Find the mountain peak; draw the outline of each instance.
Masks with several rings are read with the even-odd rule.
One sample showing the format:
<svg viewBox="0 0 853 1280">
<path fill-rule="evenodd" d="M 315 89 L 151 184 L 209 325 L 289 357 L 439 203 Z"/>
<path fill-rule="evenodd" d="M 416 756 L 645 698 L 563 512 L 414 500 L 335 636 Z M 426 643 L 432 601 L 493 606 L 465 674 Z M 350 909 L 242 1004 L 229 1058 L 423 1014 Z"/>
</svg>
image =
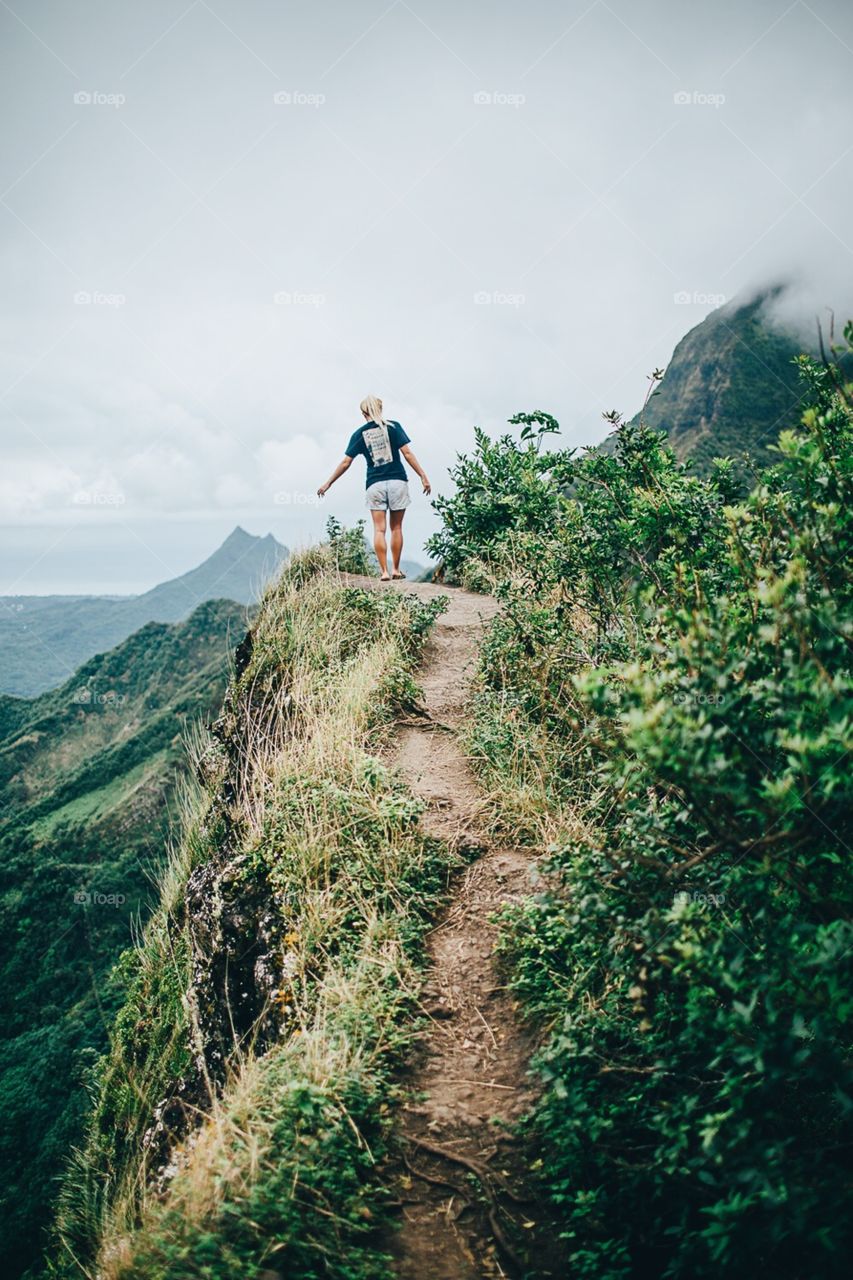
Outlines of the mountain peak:
<svg viewBox="0 0 853 1280">
<path fill-rule="evenodd" d="M 239 544 L 244 544 L 256 540 L 254 536 L 250 534 L 239 525 L 237 525 L 222 543 L 222 547 L 230 547 Z"/>
<path fill-rule="evenodd" d="M 659 388 L 641 416 L 647 426 L 666 433 L 675 452 L 681 459 L 691 458 L 698 474 L 708 474 L 714 457 L 748 454 L 761 466 L 772 460 L 771 449 L 782 429 L 797 425 L 802 390 L 795 358 L 806 345 L 774 313 L 774 307 L 785 294 L 785 282 L 775 282 L 747 296 L 734 297 L 687 332 L 676 346 Z"/>
<path fill-rule="evenodd" d="M 278 549 L 282 551 L 285 550 L 272 533 L 268 531 L 265 535 L 254 535 L 245 530 L 242 526 L 237 525 L 222 543 L 215 554 L 224 550 L 233 551 L 244 551 L 254 545 L 258 548 Z"/>
</svg>

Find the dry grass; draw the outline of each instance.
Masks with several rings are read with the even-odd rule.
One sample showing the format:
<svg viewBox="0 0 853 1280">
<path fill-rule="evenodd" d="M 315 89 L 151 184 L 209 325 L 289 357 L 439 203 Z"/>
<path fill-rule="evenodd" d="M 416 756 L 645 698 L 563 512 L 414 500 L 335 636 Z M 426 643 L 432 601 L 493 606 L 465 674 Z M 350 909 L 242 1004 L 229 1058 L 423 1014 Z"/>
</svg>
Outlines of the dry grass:
<svg viewBox="0 0 853 1280">
<path fill-rule="evenodd" d="M 174 1152 L 165 1189 L 153 1186 L 141 1150 L 115 1157 L 106 1134 L 119 1095 L 139 1136 L 166 1082 L 158 1063 L 139 1062 L 138 1044 L 119 1029 L 105 1073 L 90 1142 L 68 1182 L 59 1232 L 64 1249 L 56 1275 L 89 1275 L 108 1280 L 163 1276 L 162 1259 L 187 1249 L 227 1212 L 242 1266 L 251 1266 L 265 1247 L 246 1214 L 253 1195 L 294 1160 L 289 1203 L 280 1203 L 281 1220 L 265 1227 L 286 1254 L 300 1232 L 318 1251 L 359 1224 L 342 1219 L 299 1190 L 320 1175 L 300 1146 L 298 1114 L 289 1140 L 282 1119 L 297 1096 L 323 1096 L 338 1139 L 331 1149 L 357 1205 L 367 1140 L 343 1100 L 349 1089 L 372 1124 L 380 1124 L 381 1080 L 406 1033 L 401 1021 L 418 988 L 411 947 L 444 880 L 447 855 L 423 838 L 417 827 L 418 804 L 375 758 L 387 735 L 390 701 L 417 656 L 410 630 L 417 603 L 343 589 L 338 573 L 326 562 L 319 573 L 286 572 L 260 605 L 250 663 L 232 684 L 224 711 L 230 742 L 240 747 L 230 764 L 203 738 L 192 743 L 193 756 L 210 764 L 211 789 L 187 796 L 187 824 L 162 880 L 160 907 L 139 941 L 129 1023 L 151 1022 L 150 1043 L 174 1051 L 192 1041 L 193 998 L 187 964 L 186 924 L 175 934 L 188 873 L 209 851 L 209 814 L 226 769 L 237 785 L 232 807 L 239 819 L 247 871 L 258 867 L 282 898 L 281 976 L 277 997 L 284 1020 L 282 1044 L 258 1058 L 244 1047 L 234 1052 L 226 1087 L 217 1093 L 196 1128 Z M 167 970 L 183 995 L 158 1008 L 153 1000 Z M 229 1277 L 237 1263 L 230 1253 L 218 1272 L 186 1270 L 180 1274 Z M 80 1241 L 88 1242 L 90 1264 L 81 1259 Z"/>
<path fill-rule="evenodd" d="M 239 1204 L 263 1178 L 275 1172 L 275 1161 L 281 1158 L 275 1133 L 287 1092 L 311 1087 L 335 1100 L 341 1081 L 368 1076 L 387 1049 L 387 1039 L 397 1038 L 397 1003 L 386 1003 L 379 1037 L 372 1021 L 362 1021 L 363 1035 L 357 1033 L 360 1020 L 347 1017 L 344 1031 L 340 1026 L 341 1012 L 369 1008 L 378 990 L 399 986 L 401 1004 L 418 990 L 417 977 L 399 949 L 382 941 L 380 923 L 375 920 L 358 963 L 348 971 L 333 965 L 324 977 L 320 999 L 304 1014 L 297 1009 L 297 1023 L 287 1044 L 260 1059 L 245 1055 L 236 1061 L 227 1087 L 197 1130 L 174 1152 L 174 1174 L 165 1199 L 146 1187 L 131 1231 L 111 1230 L 97 1269 L 98 1280 L 120 1280 L 130 1274 L 141 1243 L 163 1231 L 167 1219 L 178 1218 L 181 1233 L 188 1236 L 214 1223 L 224 1204 Z M 358 1145 L 366 1149 L 367 1142 L 339 1100 L 339 1118 L 350 1128 Z M 294 1169 L 293 1194 L 299 1190 L 299 1164 Z"/>
</svg>

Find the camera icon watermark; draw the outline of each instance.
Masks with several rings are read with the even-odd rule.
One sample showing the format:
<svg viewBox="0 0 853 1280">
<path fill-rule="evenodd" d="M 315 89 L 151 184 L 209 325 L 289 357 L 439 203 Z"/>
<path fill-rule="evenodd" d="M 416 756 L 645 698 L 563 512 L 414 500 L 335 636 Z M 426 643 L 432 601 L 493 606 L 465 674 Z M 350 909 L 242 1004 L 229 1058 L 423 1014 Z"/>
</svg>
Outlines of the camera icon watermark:
<svg viewBox="0 0 853 1280">
<path fill-rule="evenodd" d="M 526 103 L 526 95 L 522 93 L 510 93 L 499 91 L 479 91 L 473 94 L 473 101 L 476 106 L 507 106 L 517 109 Z"/>
<path fill-rule="evenodd" d="M 85 306 L 107 306 L 117 308 L 124 306 L 126 302 L 126 295 L 118 293 L 105 293 L 101 291 L 77 290 L 73 296 L 74 305 Z"/>
<path fill-rule="evenodd" d="M 723 693 L 708 693 L 697 691 L 674 691 L 671 696 L 672 705 L 715 706 L 722 705 L 725 699 Z"/>
<path fill-rule="evenodd" d="M 280 505 L 316 506 L 320 504 L 321 499 L 316 492 L 294 491 L 279 491 L 274 494 L 274 504 Z"/>
<path fill-rule="evenodd" d="M 723 305 L 727 299 L 726 294 L 707 292 L 682 290 L 673 293 L 673 301 L 675 305 L 701 305 L 718 307 Z"/>
<path fill-rule="evenodd" d="M 111 689 L 101 692 L 94 690 L 88 686 L 83 686 L 74 691 L 71 697 L 71 702 L 78 705 L 96 707 L 122 707 L 127 701 L 127 695 Z"/>
<path fill-rule="evenodd" d="M 273 93 L 273 103 L 277 106 L 304 106 L 318 108 L 326 103 L 326 97 L 323 93 L 307 92 L 296 90 L 281 90 Z"/>
<path fill-rule="evenodd" d="M 117 109 L 125 105 L 127 99 L 124 93 L 107 93 L 96 90 L 91 91 L 81 90 L 74 93 L 73 98 L 74 105 L 97 106 L 107 106 Z"/>
<path fill-rule="evenodd" d="M 711 106 L 717 109 L 725 103 L 726 99 L 725 95 L 721 93 L 706 93 L 694 90 L 686 91 L 681 90 L 673 93 L 673 101 L 675 105 L 690 105 Z"/>
<path fill-rule="evenodd" d="M 675 892 L 673 903 L 673 907 L 684 908 L 691 905 L 697 905 L 701 907 L 722 907 L 726 900 L 726 895 L 722 893 L 708 893 L 685 889 Z"/>
<path fill-rule="evenodd" d="M 73 898 L 76 905 L 122 907 L 126 902 L 126 895 L 119 893 L 104 893 L 96 891 L 88 891 L 80 889 L 74 892 Z"/>
<path fill-rule="evenodd" d="M 73 505 L 97 508 L 122 507 L 126 501 L 126 495 L 120 491 L 107 491 L 95 489 L 81 489 L 74 493 L 71 500 Z"/>
<path fill-rule="evenodd" d="M 277 291 L 273 296 L 274 305 L 285 306 L 310 306 L 316 308 L 323 306 L 326 302 L 326 295 L 322 293 L 295 291 Z"/>
<path fill-rule="evenodd" d="M 525 295 L 521 293 L 513 293 L 496 290 L 489 291 L 479 290 L 473 296 L 473 304 L 480 306 L 500 306 L 519 307 L 525 304 Z"/>
</svg>

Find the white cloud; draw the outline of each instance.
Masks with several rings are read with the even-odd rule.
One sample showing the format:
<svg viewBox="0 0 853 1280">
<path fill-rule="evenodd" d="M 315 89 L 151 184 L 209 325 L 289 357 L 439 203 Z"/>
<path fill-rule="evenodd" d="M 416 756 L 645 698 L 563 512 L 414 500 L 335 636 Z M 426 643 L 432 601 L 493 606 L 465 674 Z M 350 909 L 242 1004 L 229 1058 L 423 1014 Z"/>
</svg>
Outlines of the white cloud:
<svg viewBox="0 0 853 1280">
<path fill-rule="evenodd" d="M 50 510 L 65 509 L 75 491 L 81 487 L 81 476 L 72 469 L 36 457 L 24 461 L 17 459 L 9 459 L 0 478 L 0 507 L 12 516 L 26 517 Z"/>
<path fill-rule="evenodd" d="M 712 10 L 654 1 L 645 8 L 641 41 L 628 0 L 593 7 L 566 40 L 564 5 L 503 6 L 494 25 L 466 6 L 434 0 L 437 40 L 402 6 L 379 21 L 367 0 L 312 7 L 243 7 L 236 40 L 201 6 L 152 45 L 157 11 L 117 0 L 117 21 L 92 33 L 48 0 L 38 30 L 107 87 L 146 49 L 126 78 L 127 104 L 112 114 L 74 108 L 62 66 L 22 33 L 8 61 L 8 91 L 18 107 L 0 165 L 12 183 L 0 257 L 0 430 L 15 443 L 15 466 L 4 475 L 7 520 L 59 522 L 76 487 L 115 483 L 127 504 L 110 517 L 191 520 L 266 508 L 297 534 L 316 531 L 321 514 L 274 508 L 277 491 L 313 492 L 341 456 L 364 394 L 375 390 L 407 428 L 437 490 L 448 488 L 447 470 L 478 424 L 496 434 L 517 410 L 542 407 L 558 416 L 572 445 L 603 436 L 602 409 L 636 410 L 651 369 L 667 361 L 676 341 L 703 313 L 672 305 L 675 292 L 733 295 L 793 270 L 805 278 L 793 310 L 850 309 L 849 138 L 851 11 L 838 0 L 787 9 L 724 0 Z M 327 95 L 320 108 L 273 107 L 275 81 L 245 47 L 259 51 L 289 87 Z M 334 492 L 333 510 L 360 515 L 361 475 L 353 470 Z M 477 90 L 526 96 L 517 110 L 475 105 Z M 672 104 L 675 90 L 726 96 L 720 107 Z M 79 291 L 123 296 L 124 305 L 74 304 Z M 431 517 L 411 511 L 411 528 L 426 528 Z"/>
</svg>

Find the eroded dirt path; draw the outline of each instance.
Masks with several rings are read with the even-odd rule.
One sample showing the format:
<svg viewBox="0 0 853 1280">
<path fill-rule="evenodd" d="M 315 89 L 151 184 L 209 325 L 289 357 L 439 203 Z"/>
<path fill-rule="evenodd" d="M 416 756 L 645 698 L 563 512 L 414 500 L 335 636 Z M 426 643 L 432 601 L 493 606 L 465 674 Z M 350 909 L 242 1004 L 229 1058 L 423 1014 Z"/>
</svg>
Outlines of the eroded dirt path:
<svg viewBox="0 0 853 1280">
<path fill-rule="evenodd" d="M 401 1280 L 480 1280 L 499 1276 L 548 1275 L 547 1266 L 528 1266 L 524 1241 L 536 1206 L 524 1200 L 528 1157 L 509 1131 L 536 1097 L 527 1068 L 533 1045 L 492 962 L 496 929 L 488 918 L 503 905 L 530 892 L 529 856 L 520 850 L 492 846 L 481 824 L 482 797 L 456 735 L 467 714 L 467 701 L 483 629 L 499 607 L 493 599 L 449 587 L 404 582 L 381 588 L 406 590 L 426 599 L 446 595 L 450 607 L 437 623 L 418 676 L 424 695 L 425 716 L 400 726 L 396 763 L 414 792 L 427 801 L 422 823 L 428 832 L 474 854 L 474 859 L 456 881 L 448 907 L 429 936 L 429 966 L 422 1008 L 428 1020 L 405 1081 L 409 1093 L 398 1124 L 403 1156 L 393 1173 L 400 1206 L 400 1227 L 387 1242 Z"/>
</svg>

